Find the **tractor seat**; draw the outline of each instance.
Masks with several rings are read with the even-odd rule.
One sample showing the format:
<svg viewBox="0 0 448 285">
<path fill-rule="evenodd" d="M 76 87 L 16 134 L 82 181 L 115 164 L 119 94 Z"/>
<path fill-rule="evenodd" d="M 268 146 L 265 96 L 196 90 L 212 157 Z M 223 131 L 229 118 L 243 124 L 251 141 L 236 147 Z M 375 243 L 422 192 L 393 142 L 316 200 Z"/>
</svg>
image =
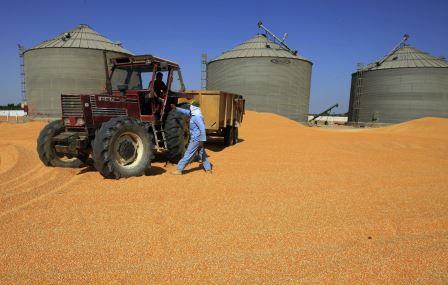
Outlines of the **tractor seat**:
<svg viewBox="0 0 448 285">
<path fill-rule="evenodd" d="M 149 91 L 145 92 L 139 92 L 138 97 L 139 95 L 140 111 L 142 115 L 151 115 L 151 101 L 152 99 L 147 97 L 147 94 L 149 94 Z"/>
</svg>

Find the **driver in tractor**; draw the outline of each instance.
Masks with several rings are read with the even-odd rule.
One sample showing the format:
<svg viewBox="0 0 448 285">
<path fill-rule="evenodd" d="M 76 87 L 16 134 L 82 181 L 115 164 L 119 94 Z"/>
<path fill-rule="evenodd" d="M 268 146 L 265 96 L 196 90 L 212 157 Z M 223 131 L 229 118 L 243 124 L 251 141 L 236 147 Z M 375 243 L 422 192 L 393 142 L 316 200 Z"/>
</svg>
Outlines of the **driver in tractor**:
<svg viewBox="0 0 448 285">
<path fill-rule="evenodd" d="M 167 87 L 165 83 L 163 81 L 163 75 L 160 71 L 156 74 L 156 78 L 153 83 L 154 92 L 158 98 L 162 98 L 163 100 L 166 90 L 167 92 Z"/>
</svg>

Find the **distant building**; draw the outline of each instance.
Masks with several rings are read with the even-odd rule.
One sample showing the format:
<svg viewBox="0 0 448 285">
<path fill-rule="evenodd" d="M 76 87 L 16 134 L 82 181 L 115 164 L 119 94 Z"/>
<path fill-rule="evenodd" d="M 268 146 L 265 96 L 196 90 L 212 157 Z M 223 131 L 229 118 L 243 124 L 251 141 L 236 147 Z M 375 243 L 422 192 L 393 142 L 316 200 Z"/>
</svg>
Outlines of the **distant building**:
<svg viewBox="0 0 448 285">
<path fill-rule="evenodd" d="M 448 62 L 443 58 L 436 57 L 421 51 L 403 42 L 389 54 L 379 61 L 360 68 L 352 76 L 349 111 L 349 122 L 363 122 L 396 123 L 427 116 L 448 118 Z"/>
<path fill-rule="evenodd" d="M 82 24 L 74 29 L 24 51 L 26 97 L 30 115 L 48 117 L 60 115 L 60 94 L 100 92 L 104 90 L 106 80 L 103 50 L 109 58 L 132 54 L 131 52 L 101 35 L 86 25 Z"/>
<path fill-rule="evenodd" d="M 243 95 L 246 100 L 246 107 L 251 110 L 275 113 L 297 121 L 306 121 L 309 108 L 310 87 L 311 79 L 312 62 L 270 40 L 263 34 L 258 34 L 242 44 L 224 53 L 207 64 L 207 90 L 221 90 Z"/>
</svg>

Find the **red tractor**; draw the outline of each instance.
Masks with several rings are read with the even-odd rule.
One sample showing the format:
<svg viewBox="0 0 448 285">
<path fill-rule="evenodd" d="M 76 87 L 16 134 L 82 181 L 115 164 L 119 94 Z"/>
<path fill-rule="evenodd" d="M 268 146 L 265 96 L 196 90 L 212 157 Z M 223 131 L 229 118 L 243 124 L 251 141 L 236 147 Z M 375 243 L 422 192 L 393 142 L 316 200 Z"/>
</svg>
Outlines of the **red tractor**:
<svg viewBox="0 0 448 285">
<path fill-rule="evenodd" d="M 155 153 L 164 153 L 167 159 L 175 163 L 182 157 L 188 143 L 188 125 L 185 118 L 175 110 L 171 110 L 170 104 L 177 104 L 180 97 L 189 99 L 193 96 L 182 93 L 185 90 L 178 63 L 148 55 L 111 59 L 112 67 L 110 74 L 106 64 L 106 92 L 99 94 L 61 95 L 62 119 L 49 123 L 40 133 L 37 143 L 37 151 L 42 162 L 47 166 L 66 167 L 78 167 L 86 163 L 87 159 L 91 156 L 96 169 L 106 178 L 117 178 L 143 175 L 150 165 Z M 160 84 L 156 79 L 166 74 L 166 83 Z"/>
</svg>

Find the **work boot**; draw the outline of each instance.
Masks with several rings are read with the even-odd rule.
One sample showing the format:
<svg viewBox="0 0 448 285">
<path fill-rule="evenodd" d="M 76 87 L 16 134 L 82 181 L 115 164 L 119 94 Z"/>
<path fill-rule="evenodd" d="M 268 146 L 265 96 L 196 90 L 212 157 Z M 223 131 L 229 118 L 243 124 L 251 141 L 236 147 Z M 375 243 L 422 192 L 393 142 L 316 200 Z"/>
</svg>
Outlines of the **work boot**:
<svg viewBox="0 0 448 285">
<path fill-rule="evenodd" d="M 205 173 L 208 174 L 213 174 L 213 171 L 211 170 L 206 170 Z"/>
<path fill-rule="evenodd" d="M 175 171 L 170 174 L 175 175 L 182 175 L 182 171 L 181 171 L 177 169 Z"/>
</svg>

